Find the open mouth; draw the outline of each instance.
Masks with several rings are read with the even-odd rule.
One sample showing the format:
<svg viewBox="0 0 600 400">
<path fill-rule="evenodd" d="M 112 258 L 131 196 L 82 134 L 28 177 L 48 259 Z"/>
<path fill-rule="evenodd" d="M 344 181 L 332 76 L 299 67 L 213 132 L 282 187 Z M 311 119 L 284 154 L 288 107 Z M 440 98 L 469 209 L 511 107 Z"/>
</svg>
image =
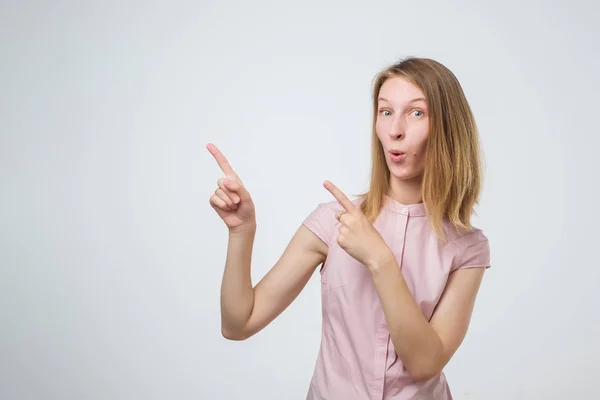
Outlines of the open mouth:
<svg viewBox="0 0 600 400">
<path fill-rule="evenodd" d="M 392 161 L 396 161 L 394 162 L 401 161 L 404 157 L 404 153 L 400 151 L 393 150 L 391 151 L 390 152 Z"/>
</svg>

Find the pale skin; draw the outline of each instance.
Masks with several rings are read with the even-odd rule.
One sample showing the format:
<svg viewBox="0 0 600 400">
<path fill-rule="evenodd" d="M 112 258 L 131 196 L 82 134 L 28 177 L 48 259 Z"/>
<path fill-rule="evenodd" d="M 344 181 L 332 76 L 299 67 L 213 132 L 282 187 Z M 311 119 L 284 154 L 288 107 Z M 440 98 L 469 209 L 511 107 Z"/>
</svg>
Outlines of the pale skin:
<svg viewBox="0 0 600 400">
<path fill-rule="evenodd" d="M 439 374 L 459 347 L 466 334 L 484 272 L 482 268 L 458 270 L 452 273 L 431 319 L 427 321 L 409 291 L 395 257 L 373 225 L 338 187 L 326 180 L 323 185 L 345 210 L 335 216 L 341 221 L 337 242 L 346 252 L 364 265 L 370 273 L 382 305 L 395 350 L 415 382 L 427 380 Z M 217 187 L 209 202 L 229 229 L 229 243 L 221 290 L 222 335 L 230 340 L 243 340 L 262 330 L 291 304 L 305 286 L 315 270 L 327 258 L 328 246 L 304 225 L 300 225 L 278 261 L 253 288 L 251 281 L 250 269 L 256 222 L 252 199 L 242 182 L 222 153 L 211 143 L 207 147 L 216 160 L 225 176 L 217 181 Z M 418 88 L 403 78 L 392 78 L 385 82 L 380 91 L 379 111 L 376 123 L 376 132 L 386 153 L 390 176 L 391 197 L 405 204 L 420 203 L 420 188 L 424 165 L 424 153 L 428 132 L 426 101 L 411 101 L 424 96 Z M 408 155 L 400 164 L 390 160 L 389 149 L 400 149 Z"/>
</svg>

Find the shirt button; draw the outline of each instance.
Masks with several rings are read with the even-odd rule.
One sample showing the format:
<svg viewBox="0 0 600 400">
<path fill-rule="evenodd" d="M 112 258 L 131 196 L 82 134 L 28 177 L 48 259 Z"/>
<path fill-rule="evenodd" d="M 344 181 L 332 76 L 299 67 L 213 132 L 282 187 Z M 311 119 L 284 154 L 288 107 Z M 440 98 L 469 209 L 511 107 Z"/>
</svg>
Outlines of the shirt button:
<svg viewBox="0 0 600 400">
<path fill-rule="evenodd" d="M 405 207 L 404 208 L 403 207 L 401 211 L 403 211 L 401 212 L 405 214 L 408 213 L 408 209 Z"/>
</svg>

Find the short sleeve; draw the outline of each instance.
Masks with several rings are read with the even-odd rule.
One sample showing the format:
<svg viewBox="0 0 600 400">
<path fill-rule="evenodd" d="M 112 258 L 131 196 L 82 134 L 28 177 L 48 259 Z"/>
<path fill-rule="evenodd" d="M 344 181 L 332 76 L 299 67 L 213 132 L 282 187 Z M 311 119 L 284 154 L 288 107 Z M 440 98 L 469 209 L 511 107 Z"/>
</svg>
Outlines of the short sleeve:
<svg viewBox="0 0 600 400">
<path fill-rule="evenodd" d="M 472 268 L 488 268 L 491 266 L 489 240 L 482 231 L 476 228 L 475 231 L 459 239 L 456 248 L 457 252 L 454 259 L 452 271 L 459 269 Z"/>
<path fill-rule="evenodd" d="M 303 222 L 303 224 L 329 246 L 333 235 L 336 222 L 335 216 L 336 210 L 333 202 L 321 203 L 309 214 Z"/>
</svg>

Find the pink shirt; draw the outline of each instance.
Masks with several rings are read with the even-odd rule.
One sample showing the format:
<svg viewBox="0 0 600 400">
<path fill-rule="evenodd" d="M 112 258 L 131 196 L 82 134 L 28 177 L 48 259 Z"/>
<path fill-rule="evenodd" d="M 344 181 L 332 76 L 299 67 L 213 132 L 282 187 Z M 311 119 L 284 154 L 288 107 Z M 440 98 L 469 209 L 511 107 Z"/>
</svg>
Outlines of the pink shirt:
<svg viewBox="0 0 600 400">
<path fill-rule="evenodd" d="M 343 209 L 337 201 L 319 204 L 303 223 L 329 246 L 327 258 L 321 270 L 322 306 L 322 333 L 320 349 L 306 400 L 415 400 L 419 399 L 436 400 L 450 400 L 452 397 L 443 372 L 429 381 L 416 383 L 412 380 L 395 352 L 382 307 L 370 274 L 366 267 L 347 254 L 336 242 L 340 224 L 335 218 L 335 212 Z M 424 315 L 429 320 L 441 296 L 450 273 L 458 268 L 490 267 L 490 256 L 488 240 L 481 230 L 475 228 L 467 234 L 459 236 L 450 229 L 446 229 L 448 242 L 440 243 L 426 222 L 424 204 L 404 205 L 386 196 L 383 208 L 374 225 L 395 255 L 409 289 Z M 357 207 L 363 199 L 352 200 Z"/>
</svg>

